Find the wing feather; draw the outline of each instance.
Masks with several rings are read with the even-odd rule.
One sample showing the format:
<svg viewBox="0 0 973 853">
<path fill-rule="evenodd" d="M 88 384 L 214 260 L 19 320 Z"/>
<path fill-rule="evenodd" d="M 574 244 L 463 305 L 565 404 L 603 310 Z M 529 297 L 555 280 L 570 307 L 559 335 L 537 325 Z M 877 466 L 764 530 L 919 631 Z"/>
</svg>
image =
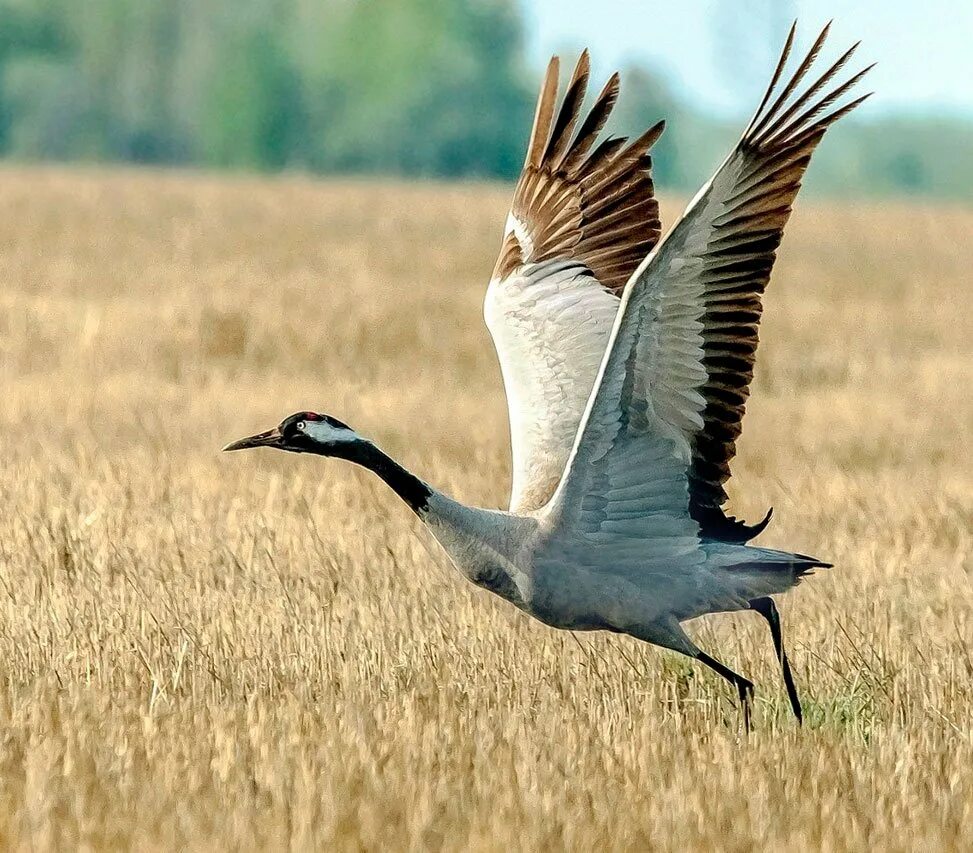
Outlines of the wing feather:
<svg viewBox="0 0 973 853">
<path fill-rule="evenodd" d="M 552 59 L 542 86 L 524 168 L 515 190 L 509 221 L 519 223 L 522 233 L 516 234 L 522 261 L 538 263 L 556 258 L 570 258 L 588 267 L 597 281 L 611 292 L 620 293 L 630 275 L 658 240 L 661 228 L 651 175 L 651 159 L 647 152 L 662 133 L 665 123 L 659 122 L 629 144 L 625 138 L 609 138 L 594 146 L 616 103 L 619 90 L 619 75 L 612 75 L 582 120 L 582 110 L 591 67 L 587 50 L 580 57 L 555 116 L 559 63 Z M 589 257 L 590 246 L 601 247 L 605 242 L 591 243 L 596 237 L 603 241 L 620 220 L 605 223 L 606 216 L 624 210 L 638 228 L 608 240 L 615 252 Z M 511 266 L 504 256 L 510 250 L 505 242 L 496 270 Z"/>
<path fill-rule="evenodd" d="M 619 76 L 612 74 L 586 115 L 582 109 L 591 70 L 587 51 L 579 59 L 560 105 L 556 105 L 559 64 L 552 60 L 541 88 L 524 168 L 517 185 L 485 306 L 485 315 L 499 355 L 508 398 L 514 468 L 511 508 L 522 512 L 538 509 L 548 501 L 562 474 L 610 334 L 624 284 L 658 240 L 661 228 L 648 151 L 663 130 L 661 122 L 632 142 L 620 137 L 597 141 L 619 97 Z"/>
<path fill-rule="evenodd" d="M 528 145 L 527 164 L 534 169 L 539 169 L 543 159 L 543 153 L 547 144 L 556 99 L 559 73 L 559 58 L 555 55 L 549 62 L 539 95 L 536 107 L 534 121 Z"/>
<path fill-rule="evenodd" d="M 621 504 L 627 517 L 642 498 L 646 536 L 653 530 L 650 520 L 662 516 L 694 524 L 701 537 L 741 542 L 753 536 L 770 518 L 751 528 L 724 515 L 725 489 L 752 380 L 762 302 L 785 226 L 812 154 L 828 127 L 864 100 L 860 98 L 828 112 L 867 72 L 867 68 L 837 86 L 832 81 L 854 53 L 853 46 L 802 92 L 800 86 L 826 43 L 827 26 L 777 94 L 795 35 L 792 27 L 768 89 L 739 143 L 673 228 L 639 267 L 626 287 L 607 352 L 563 478 L 549 508 L 565 524 L 587 529 L 595 518 L 609 518 Z M 604 496 L 594 512 L 592 491 Z M 630 534 L 634 523 L 626 518 L 624 529 Z M 685 488 L 673 485 L 677 471 Z"/>
<path fill-rule="evenodd" d="M 863 97 L 819 118 L 863 77 L 869 67 L 820 95 L 852 57 L 857 45 L 847 50 L 803 91 L 799 88 L 823 48 L 829 29 L 827 25 L 791 76 L 776 94 L 793 42 L 793 27 L 764 98 L 738 145 L 637 276 L 655 279 L 660 295 L 652 393 L 656 408 L 667 423 L 679 427 L 691 446 L 690 513 L 703 527 L 704 536 L 742 541 L 760 531 L 727 518 L 721 508 L 728 497 L 723 486 L 728 479 L 752 378 L 762 306 L 761 297 L 769 279 L 786 223 L 813 151 L 829 126 L 863 101 Z M 692 342 L 699 344 L 702 381 L 695 384 L 690 352 Z M 696 315 L 687 323 L 686 300 Z"/>
</svg>

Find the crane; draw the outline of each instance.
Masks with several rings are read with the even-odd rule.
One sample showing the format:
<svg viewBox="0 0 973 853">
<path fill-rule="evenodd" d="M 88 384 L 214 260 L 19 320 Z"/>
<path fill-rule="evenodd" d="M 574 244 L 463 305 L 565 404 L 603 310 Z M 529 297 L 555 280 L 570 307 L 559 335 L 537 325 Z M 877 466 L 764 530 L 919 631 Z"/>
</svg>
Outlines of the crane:
<svg viewBox="0 0 973 853">
<path fill-rule="evenodd" d="M 827 39 L 829 23 L 790 76 L 785 76 L 797 25 L 791 28 L 765 95 L 734 149 L 663 238 L 651 174 L 651 147 L 664 129 L 661 121 L 636 139 L 599 138 L 619 94 L 619 75 L 612 75 L 588 111 L 583 110 L 589 75 L 589 54 L 582 53 L 559 104 L 559 59 L 551 60 L 541 87 L 524 166 L 515 190 L 483 311 L 499 356 L 508 403 L 513 465 L 509 511 L 466 507 L 425 482 L 339 419 L 310 411 L 292 414 L 273 429 L 232 442 L 224 451 L 264 447 L 349 460 L 376 473 L 429 528 L 463 576 L 555 629 L 618 632 L 688 656 L 714 670 L 736 688 L 748 731 L 753 683 L 696 646 L 682 623 L 709 613 L 752 610 L 767 620 L 794 716 L 801 722 L 802 710 L 783 641 L 779 614 L 772 596 L 786 592 L 814 570 L 831 565 L 813 557 L 746 544 L 768 525 L 770 514 L 752 526 L 725 513 L 726 490 L 753 373 L 762 303 L 782 234 L 813 152 L 829 126 L 869 97 L 844 98 L 872 66 L 835 83 L 858 44 L 844 52 L 809 84 L 803 84 Z"/>
</svg>

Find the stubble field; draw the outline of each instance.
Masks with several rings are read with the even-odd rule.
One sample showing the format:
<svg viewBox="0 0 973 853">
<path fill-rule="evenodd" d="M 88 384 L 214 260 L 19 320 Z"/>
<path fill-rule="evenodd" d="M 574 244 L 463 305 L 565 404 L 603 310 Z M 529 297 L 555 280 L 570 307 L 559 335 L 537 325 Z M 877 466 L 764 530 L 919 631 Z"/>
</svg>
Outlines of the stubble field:
<svg viewBox="0 0 973 853">
<path fill-rule="evenodd" d="M 479 312 L 510 188 L 266 180 L 127 172 L 5 168 L 0 219 L 0 847 L 443 849 L 913 849 L 973 849 L 973 437 L 972 211 L 916 203 L 798 204 L 768 295 L 757 376 L 732 484 L 733 511 L 752 520 L 773 504 L 776 518 L 758 542 L 819 555 L 836 563 L 781 600 L 785 628 L 808 718 L 802 731 L 792 722 L 765 623 L 752 614 L 707 618 L 689 627 L 702 646 L 757 683 L 754 733 L 744 740 L 732 694 L 717 677 L 676 656 L 615 636 L 554 633 L 454 575 L 409 513 L 379 482 L 341 462 L 268 452 L 220 456 L 220 445 L 309 407 L 343 418 L 434 484 L 471 503 L 503 506 L 509 479 L 505 405 L 496 360 Z"/>
</svg>

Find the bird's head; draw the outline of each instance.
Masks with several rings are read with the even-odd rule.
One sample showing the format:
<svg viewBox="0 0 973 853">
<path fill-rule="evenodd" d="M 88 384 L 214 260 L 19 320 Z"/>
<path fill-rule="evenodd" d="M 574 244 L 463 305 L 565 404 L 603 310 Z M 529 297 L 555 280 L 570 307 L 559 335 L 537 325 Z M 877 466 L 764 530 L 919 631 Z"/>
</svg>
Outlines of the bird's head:
<svg viewBox="0 0 973 853">
<path fill-rule="evenodd" d="M 311 412 L 298 412 L 286 418 L 277 426 L 267 431 L 246 437 L 226 445 L 222 450 L 229 451 L 266 447 L 294 452 L 319 454 L 325 456 L 345 456 L 348 450 L 363 441 L 359 435 L 344 423 L 328 415 Z"/>
</svg>

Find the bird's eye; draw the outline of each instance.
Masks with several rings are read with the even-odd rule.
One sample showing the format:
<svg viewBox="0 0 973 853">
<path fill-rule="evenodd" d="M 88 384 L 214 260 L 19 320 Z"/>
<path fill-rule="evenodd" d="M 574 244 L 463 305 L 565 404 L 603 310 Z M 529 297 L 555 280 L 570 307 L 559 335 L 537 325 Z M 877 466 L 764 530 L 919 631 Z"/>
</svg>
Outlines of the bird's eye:
<svg viewBox="0 0 973 853">
<path fill-rule="evenodd" d="M 299 421 L 296 425 L 296 429 L 299 431 L 304 431 L 306 427 L 306 422 L 304 421 Z"/>
</svg>

